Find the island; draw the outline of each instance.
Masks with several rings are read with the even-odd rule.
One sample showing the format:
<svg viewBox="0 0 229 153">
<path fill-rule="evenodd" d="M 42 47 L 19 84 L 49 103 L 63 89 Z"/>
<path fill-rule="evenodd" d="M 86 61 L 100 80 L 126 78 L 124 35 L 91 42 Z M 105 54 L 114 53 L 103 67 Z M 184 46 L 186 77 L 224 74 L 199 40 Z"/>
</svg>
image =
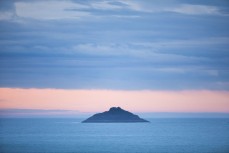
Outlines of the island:
<svg viewBox="0 0 229 153">
<path fill-rule="evenodd" d="M 109 110 L 102 113 L 98 113 L 94 115 L 83 121 L 81 122 L 84 123 L 128 123 L 145 122 L 150 122 L 146 120 L 139 117 L 139 116 L 127 111 L 122 109 L 123 108 L 117 107 L 111 107 Z"/>
</svg>

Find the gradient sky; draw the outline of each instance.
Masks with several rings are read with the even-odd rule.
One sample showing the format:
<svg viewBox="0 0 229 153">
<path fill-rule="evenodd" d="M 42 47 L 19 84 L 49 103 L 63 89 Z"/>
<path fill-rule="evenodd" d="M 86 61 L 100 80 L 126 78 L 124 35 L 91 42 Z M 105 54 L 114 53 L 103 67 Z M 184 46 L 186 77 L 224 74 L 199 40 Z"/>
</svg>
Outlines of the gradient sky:
<svg viewBox="0 0 229 153">
<path fill-rule="evenodd" d="M 23 109 L 76 110 L 82 112 L 93 112 L 105 110 L 112 106 L 121 106 L 129 110 L 139 112 L 229 112 L 229 29 L 229 2 L 225 0 L 132 0 L 52 0 L 48 1 L 42 0 L 0 0 L 0 109 Z"/>
</svg>

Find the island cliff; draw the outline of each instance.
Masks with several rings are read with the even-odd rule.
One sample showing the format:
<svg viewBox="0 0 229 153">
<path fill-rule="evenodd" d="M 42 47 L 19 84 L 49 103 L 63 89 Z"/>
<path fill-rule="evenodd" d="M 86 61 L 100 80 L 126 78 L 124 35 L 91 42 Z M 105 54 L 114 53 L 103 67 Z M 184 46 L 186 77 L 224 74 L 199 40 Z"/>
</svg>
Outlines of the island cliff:
<svg viewBox="0 0 229 153">
<path fill-rule="evenodd" d="M 83 121 L 81 122 L 84 123 L 120 123 L 141 122 L 150 122 L 146 120 L 139 117 L 139 116 L 127 111 L 122 109 L 123 108 L 117 107 L 113 107 L 108 110 L 110 111 L 106 111 L 102 113 L 98 113 L 94 115 Z"/>
</svg>

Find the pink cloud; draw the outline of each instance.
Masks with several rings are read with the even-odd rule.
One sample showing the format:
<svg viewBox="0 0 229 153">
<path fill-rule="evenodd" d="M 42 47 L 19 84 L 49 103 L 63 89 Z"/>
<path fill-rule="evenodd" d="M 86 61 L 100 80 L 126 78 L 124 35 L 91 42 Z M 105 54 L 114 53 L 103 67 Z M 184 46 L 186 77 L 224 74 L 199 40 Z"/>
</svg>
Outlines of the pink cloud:
<svg viewBox="0 0 229 153">
<path fill-rule="evenodd" d="M 131 111 L 138 112 L 229 112 L 229 91 L 214 91 L 204 90 L 170 91 L 154 91 L 149 90 L 133 91 L 111 90 L 75 90 L 53 89 L 36 89 L 4 88 L 0 88 L 0 98 L 5 100 L 0 102 L 0 109 L 49 109 L 78 110 L 82 112 L 95 112 L 107 110 L 110 107 L 115 106 L 119 106 Z"/>
</svg>

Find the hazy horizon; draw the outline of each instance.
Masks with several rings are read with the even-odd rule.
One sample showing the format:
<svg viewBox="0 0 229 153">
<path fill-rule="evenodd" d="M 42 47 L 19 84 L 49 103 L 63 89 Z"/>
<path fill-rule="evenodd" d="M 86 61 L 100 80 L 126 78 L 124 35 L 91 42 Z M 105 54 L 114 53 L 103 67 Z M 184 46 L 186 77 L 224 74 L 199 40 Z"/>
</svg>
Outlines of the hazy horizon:
<svg viewBox="0 0 229 153">
<path fill-rule="evenodd" d="M 82 112 L 75 110 L 57 110 L 37 109 L 0 109 L 0 117 L 7 118 L 56 118 L 75 118 L 84 119 L 89 117 L 97 113 L 101 113 L 105 111 L 108 111 L 109 109 L 103 111 L 97 112 Z M 130 112 L 139 115 L 140 117 L 147 118 L 229 118 L 229 113 L 225 112 Z"/>
</svg>

